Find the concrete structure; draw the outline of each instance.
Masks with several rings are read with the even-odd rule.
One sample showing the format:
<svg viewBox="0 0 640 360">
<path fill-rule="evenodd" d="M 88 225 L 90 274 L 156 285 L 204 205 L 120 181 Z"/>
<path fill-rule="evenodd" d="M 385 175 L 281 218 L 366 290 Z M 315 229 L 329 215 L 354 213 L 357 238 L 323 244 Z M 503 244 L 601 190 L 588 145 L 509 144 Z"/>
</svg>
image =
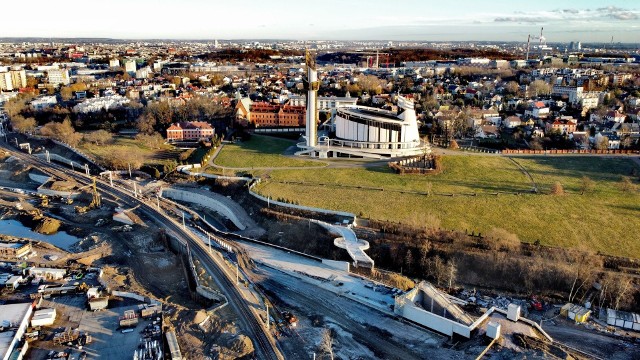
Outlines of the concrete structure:
<svg viewBox="0 0 640 360">
<path fill-rule="evenodd" d="M 56 85 L 68 85 L 70 84 L 70 80 L 69 71 L 66 69 L 51 69 L 47 71 L 49 84 Z"/>
<path fill-rule="evenodd" d="M 108 306 L 108 297 L 104 296 L 106 297 L 95 297 L 88 299 L 89 310 L 93 311 L 102 310 L 107 308 Z"/>
<path fill-rule="evenodd" d="M 579 305 L 568 303 L 561 307 L 560 314 L 565 316 L 571 320 L 573 320 L 577 323 L 583 323 L 587 321 L 591 313 L 591 311 Z"/>
<path fill-rule="evenodd" d="M 441 292 L 428 282 L 421 282 L 415 288 L 403 295 L 396 297 L 394 311 L 397 314 L 412 321 L 448 336 L 452 336 L 455 334 L 470 338 L 471 332 L 477 325 L 474 326 L 474 320 L 454 303 L 450 299 L 447 295 Z"/>
<path fill-rule="evenodd" d="M 334 120 L 336 138 L 323 137 L 317 145 L 309 146 L 308 142 L 297 144 L 301 150 L 296 154 L 303 155 L 317 156 L 321 158 L 347 156 L 378 158 L 408 156 L 430 153 L 429 145 L 421 141 L 419 134 L 413 101 L 398 95 L 398 106 L 402 111 L 398 114 L 394 112 L 370 107 L 358 106 L 342 107 L 337 109 Z M 308 104 L 308 114 L 310 109 Z"/>
<path fill-rule="evenodd" d="M 125 72 L 126 72 L 133 76 L 135 73 L 137 68 L 136 66 L 136 62 L 133 60 L 127 60 L 124 62 Z"/>
<path fill-rule="evenodd" d="M 306 129 L 305 135 L 306 141 L 306 146 L 312 148 L 317 145 L 317 128 L 318 120 L 317 97 L 317 93 L 321 84 L 318 80 L 316 66 L 316 61 L 307 50 L 306 57 L 306 63 L 308 86 L 305 123 Z"/>
<path fill-rule="evenodd" d="M 34 312 L 34 316 L 31 320 L 31 327 L 44 326 L 48 326 L 52 325 L 55 321 L 57 314 L 56 309 L 42 309 Z"/>
<path fill-rule="evenodd" d="M 26 256 L 31 252 L 32 248 L 31 243 L 27 242 L 13 242 L 9 243 L 5 242 L 0 242 L 0 256 L 2 256 L 11 259 L 18 259 L 22 258 Z"/>
<path fill-rule="evenodd" d="M 159 194 L 163 197 L 185 202 L 194 203 L 210 209 L 229 219 L 238 229 L 243 230 L 250 228 L 256 228 L 258 227 L 248 215 L 244 209 L 236 203 L 221 195 L 206 191 L 197 189 L 177 188 L 162 188 Z"/>
<path fill-rule="evenodd" d="M 77 113 L 88 113 L 119 108 L 129 103 L 130 99 L 126 97 L 119 95 L 111 95 L 109 96 L 99 97 L 88 99 L 73 107 L 73 111 Z"/>
<path fill-rule="evenodd" d="M 607 309 L 607 324 L 610 325 L 630 330 L 640 331 L 640 315 L 633 313 L 619 311 L 612 309 Z"/>
<path fill-rule="evenodd" d="M 9 329 L 0 333 L 0 356 L 1 360 L 8 360 L 14 358 L 22 358 L 20 354 L 24 354 L 27 345 L 21 349 L 17 347 L 29 324 L 29 320 L 33 311 L 33 307 L 31 303 L 19 303 L 17 304 L 0 305 L 0 325 Z"/>
<path fill-rule="evenodd" d="M 211 138 L 214 134 L 214 128 L 209 124 L 205 122 L 183 122 L 179 123 L 174 123 L 166 130 L 167 134 L 167 140 L 196 140 L 206 138 Z"/>
<path fill-rule="evenodd" d="M 265 126 L 270 127 L 296 127 L 305 125 L 305 108 L 301 106 L 279 105 L 270 104 L 265 102 L 257 102 L 250 105 L 250 109 L 246 117 L 247 123 L 253 124 L 257 127 Z"/>
<path fill-rule="evenodd" d="M 31 101 L 30 106 L 36 111 L 40 111 L 53 106 L 57 104 L 57 98 L 54 94 L 49 96 L 41 96 Z"/>
<path fill-rule="evenodd" d="M 6 91 L 10 91 L 14 90 L 11 74 L 8 72 L 0 72 L 0 90 Z"/>
<path fill-rule="evenodd" d="M 507 319 L 516 322 L 520 319 L 521 308 L 519 305 L 513 304 L 509 304 L 507 310 Z"/>
<path fill-rule="evenodd" d="M 11 76 L 12 84 L 14 89 L 18 89 L 23 88 L 27 86 L 26 73 L 27 72 L 23 69 L 21 70 L 12 70 L 9 72 Z"/>
<path fill-rule="evenodd" d="M 500 337 L 501 333 L 501 326 L 499 323 L 495 322 L 489 322 L 488 326 L 487 327 L 486 334 L 489 338 L 493 339 L 497 339 Z"/>
<path fill-rule="evenodd" d="M 334 225 L 318 220 L 309 220 L 323 227 L 333 234 L 340 236 L 333 240 L 335 246 L 345 249 L 353 260 L 355 267 L 365 267 L 373 269 L 374 267 L 374 260 L 369 257 L 365 252 L 370 247 L 368 242 L 363 240 L 358 239 L 355 233 L 349 225 L 348 227 L 342 226 Z"/>
<path fill-rule="evenodd" d="M 66 269 L 50 268 L 31 267 L 27 269 L 29 274 L 34 276 L 39 277 L 46 279 L 56 280 L 60 280 L 64 278 L 66 274 Z"/>
<path fill-rule="evenodd" d="M 134 221 L 128 216 L 126 211 L 121 208 L 117 208 L 116 207 L 115 212 L 112 216 L 112 220 L 118 222 L 128 225 L 133 225 Z"/>
</svg>

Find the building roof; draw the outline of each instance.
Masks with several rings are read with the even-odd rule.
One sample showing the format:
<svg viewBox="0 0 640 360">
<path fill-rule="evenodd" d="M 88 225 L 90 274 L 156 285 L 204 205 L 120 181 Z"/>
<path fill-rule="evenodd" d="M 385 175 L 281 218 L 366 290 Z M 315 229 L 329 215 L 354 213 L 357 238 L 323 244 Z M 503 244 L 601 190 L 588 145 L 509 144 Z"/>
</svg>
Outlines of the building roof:
<svg viewBox="0 0 640 360">
<path fill-rule="evenodd" d="M 15 304 L 0 305 L 0 325 L 8 323 L 16 327 L 20 325 L 29 314 L 29 310 L 32 304 L 30 303 L 19 303 Z M 9 331 L 0 333 L 0 353 L 3 357 L 9 351 L 9 347 L 14 338 L 15 332 Z"/>
<path fill-rule="evenodd" d="M 181 122 L 172 124 L 167 130 L 174 130 L 195 129 L 213 129 L 210 124 L 209 124 L 205 122 L 200 122 L 196 121 L 194 122 Z"/>
</svg>

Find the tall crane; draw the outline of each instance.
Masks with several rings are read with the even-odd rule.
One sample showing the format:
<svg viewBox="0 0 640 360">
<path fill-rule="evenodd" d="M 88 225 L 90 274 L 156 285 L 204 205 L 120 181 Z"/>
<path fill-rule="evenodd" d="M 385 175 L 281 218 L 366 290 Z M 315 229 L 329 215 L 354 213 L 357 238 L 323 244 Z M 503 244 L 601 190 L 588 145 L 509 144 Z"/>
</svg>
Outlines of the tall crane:
<svg viewBox="0 0 640 360">
<path fill-rule="evenodd" d="M 541 27 L 540 34 L 539 36 L 535 36 L 528 35 L 527 46 L 526 58 L 527 62 L 529 60 L 530 46 L 530 40 L 533 39 L 538 39 L 539 41 L 540 58 L 542 58 L 543 52 L 543 42 L 544 40 L 546 46 L 546 39 L 543 35 L 543 27 Z"/>
</svg>

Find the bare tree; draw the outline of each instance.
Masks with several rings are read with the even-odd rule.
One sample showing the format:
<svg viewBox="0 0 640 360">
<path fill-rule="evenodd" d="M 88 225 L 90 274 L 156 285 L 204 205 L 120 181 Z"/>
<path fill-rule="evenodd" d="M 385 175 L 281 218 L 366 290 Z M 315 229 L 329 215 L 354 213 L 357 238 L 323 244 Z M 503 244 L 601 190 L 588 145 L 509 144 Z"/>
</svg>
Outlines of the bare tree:
<svg viewBox="0 0 640 360">
<path fill-rule="evenodd" d="M 598 271 L 603 267 L 602 258 L 589 249 L 587 248 L 580 248 L 574 252 L 573 260 L 569 264 L 569 270 L 572 275 L 573 279 L 572 285 L 569 294 L 568 302 L 573 302 L 580 291 L 587 285 L 594 281 Z"/>
<path fill-rule="evenodd" d="M 113 139 L 113 135 L 109 132 L 105 130 L 99 130 L 95 131 L 84 134 L 84 139 L 85 141 L 94 143 L 98 145 L 102 144 L 103 145 L 112 141 Z"/>
<path fill-rule="evenodd" d="M 11 124 L 14 130 L 18 132 L 23 133 L 28 132 L 34 130 L 36 126 L 36 122 L 34 118 L 30 117 L 26 118 L 20 115 L 14 115 L 11 119 Z"/>
<path fill-rule="evenodd" d="M 485 237 L 487 246 L 494 250 L 498 250 L 515 251 L 520 248 L 521 243 L 517 235 L 510 232 L 504 229 L 500 228 L 493 228 L 489 231 L 488 231 Z"/>
<path fill-rule="evenodd" d="M 598 150 L 607 150 L 609 146 L 609 138 L 606 136 L 602 136 L 598 138 L 596 142 L 595 147 Z"/>
<path fill-rule="evenodd" d="M 322 333 L 320 348 L 323 353 L 324 357 L 330 359 L 328 360 L 333 360 L 334 358 L 333 345 L 333 339 L 332 332 L 330 328 L 325 328 Z"/>
<path fill-rule="evenodd" d="M 455 261 L 451 258 L 447 264 L 447 274 L 448 284 L 448 288 L 450 291 L 455 283 L 455 282 L 457 275 L 457 267 Z"/>
<path fill-rule="evenodd" d="M 593 191 L 595 187 L 595 182 L 592 180 L 587 176 L 583 176 L 581 181 L 581 185 L 580 187 L 581 191 L 581 195 L 585 194 L 585 193 Z"/>
</svg>

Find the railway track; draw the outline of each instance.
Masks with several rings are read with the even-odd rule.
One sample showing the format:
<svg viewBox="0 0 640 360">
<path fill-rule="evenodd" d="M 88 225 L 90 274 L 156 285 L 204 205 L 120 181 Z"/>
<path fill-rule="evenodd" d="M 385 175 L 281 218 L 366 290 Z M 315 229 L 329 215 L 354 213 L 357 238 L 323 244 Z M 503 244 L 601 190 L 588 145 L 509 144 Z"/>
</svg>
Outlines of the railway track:
<svg viewBox="0 0 640 360">
<path fill-rule="evenodd" d="M 208 252 L 201 240 L 188 230 L 185 229 L 172 218 L 145 201 L 134 197 L 125 190 L 112 187 L 104 181 L 97 179 L 96 183 L 98 191 L 103 195 L 108 195 L 132 207 L 139 206 L 138 210 L 155 222 L 162 226 L 175 236 L 179 241 L 188 246 L 212 277 L 229 300 L 230 305 L 239 317 L 244 329 L 253 340 L 256 345 L 254 355 L 257 359 L 279 360 L 284 359 L 275 343 L 270 340 L 262 323 L 244 300 L 234 282 L 222 268 Z M 80 184 L 86 185 L 90 183 L 90 179 L 83 173 L 76 172 L 54 163 L 49 163 L 11 148 L 4 142 L 0 146 L 12 153 L 15 157 L 49 175 L 68 180 L 72 179 Z"/>
</svg>

